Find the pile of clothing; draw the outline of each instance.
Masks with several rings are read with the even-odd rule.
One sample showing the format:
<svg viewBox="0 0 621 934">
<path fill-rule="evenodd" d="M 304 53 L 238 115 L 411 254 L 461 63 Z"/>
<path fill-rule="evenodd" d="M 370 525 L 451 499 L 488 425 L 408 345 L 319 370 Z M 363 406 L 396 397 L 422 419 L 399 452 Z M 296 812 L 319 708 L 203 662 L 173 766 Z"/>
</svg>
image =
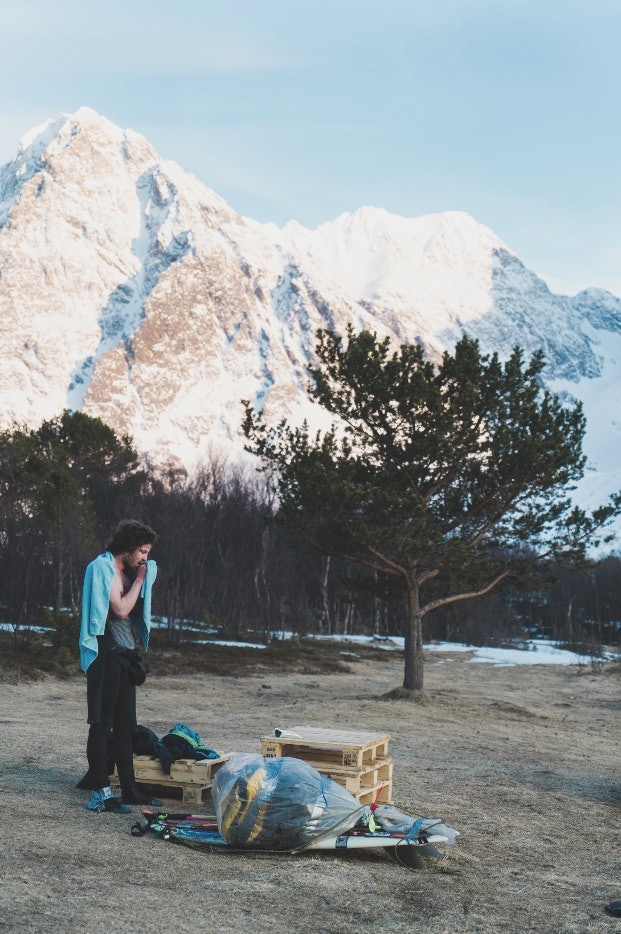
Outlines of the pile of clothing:
<svg viewBox="0 0 621 934">
<path fill-rule="evenodd" d="M 170 776 L 171 764 L 179 759 L 216 759 L 221 756 L 218 752 L 203 744 L 197 731 L 183 723 L 177 723 L 161 738 L 151 729 L 142 725 L 138 725 L 133 734 L 133 751 L 135 755 L 143 755 L 159 758 L 163 771 Z M 115 768 L 112 733 L 108 739 L 108 761 L 107 765 L 108 775 L 113 775 Z M 75 786 L 82 789 L 92 789 L 89 770 Z"/>
<path fill-rule="evenodd" d="M 134 754 L 154 756 L 159 759 L 164 772 L 169 775 L 172 763 L 180 759 L 190 759 L 199 760 L 220 758 L 220 753 L 201 743 L 201 738 L 197 731 L 183 723 L 176 723 L 161 739 L 151 729 L 139 725 L 134 732 L 133 741 Z"/>
</svg>

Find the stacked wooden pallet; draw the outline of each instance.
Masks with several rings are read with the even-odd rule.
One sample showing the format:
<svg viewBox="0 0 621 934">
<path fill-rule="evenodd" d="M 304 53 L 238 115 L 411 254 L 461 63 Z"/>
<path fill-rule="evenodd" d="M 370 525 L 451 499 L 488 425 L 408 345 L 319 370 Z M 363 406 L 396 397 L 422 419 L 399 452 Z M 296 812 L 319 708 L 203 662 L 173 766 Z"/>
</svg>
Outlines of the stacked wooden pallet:
<svg viewBox="0 0 621 934">
<path fill-rule="evenodd" d="M 146 785 L 152 793 L 159 797 L 179 799 L 187 804 L 201 804 L 205 799 L 206 793 L 210 791 L 216 771 L 230 758 L 230 753 L 215 759 L 195 760 L 191 759 L 180 759 L 173 762 L 169 774 L 165 773 L 157 757 L 134 755 L 134 771 L 137 785 Z M 120 795 L 120 785 L 116 770 L 111 779 L 111 788 Z"/>
<path fill-rule="evenodd" d="M 392 780 L 393 764 L 388 755 L 389 735 L 355 731 L 326 730 L 308 727 L 294 727 L 287 730 L 276 730 L 274 736 L 261 738 L 261 754 L 267 758 L 284 756 L 302 759 L 319 771 L 347 789 L 362 804 L 371 804 L 375 802 L 390 803 L 392 796 Z"/>
</svg>

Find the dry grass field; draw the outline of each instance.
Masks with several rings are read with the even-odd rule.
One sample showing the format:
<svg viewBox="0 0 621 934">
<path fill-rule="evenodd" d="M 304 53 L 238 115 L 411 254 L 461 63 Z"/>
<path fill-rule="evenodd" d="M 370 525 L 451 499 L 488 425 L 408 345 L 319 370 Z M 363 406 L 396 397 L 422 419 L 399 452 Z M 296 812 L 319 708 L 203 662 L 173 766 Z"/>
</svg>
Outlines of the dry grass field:
<svg viewBox="0 0 621 934">
<path fill-rule="evenodd" d="M 0 779 L 2 825 L 0 929 L 12 932 L 167 932 L 331 932 L 375 931 L 388 932 L 621 932 L 621 921 L 605 914 L 604 905 L 621 897 L 621 707 L 619 666 L 610 665 L 600 673 L 568 667 L 499 667 L 469 661 L 466 655 L 429 655 L 426 671 L 427 704 L 381 700 L 381 695 L 401 682 L 402 662 L 398 653 L 360 653 L 359 658 L 343 657 L 349 671 L 325 673 L 262 669 L 235 677 L 225 665 L 220 673 L 172 673 L 152 652 L 153 674 L 139 691 L 139 721 L 162 735 L 180 720 L 196 728 L 205 743 L 221 751 L 259 751 L 260 739 L 278 727 L 310 726 L 389 733 L 393 770 L 393 802 L 414 816 L 439 817 L 461 833 L 444 862 L 429 861 L 423 870 L 407 870 L 381 851 L 303 854 L 203 853 L 149 836 L 134 839 L 129 832 L 140 811 L 128 816 L 100 815 L 85 810 L 87 794 L 74 788 L 85 767 L 85 685 L 82 676 L 25 681 L 7 675 L 0 685 L 2 736 Z"/>
</svg>

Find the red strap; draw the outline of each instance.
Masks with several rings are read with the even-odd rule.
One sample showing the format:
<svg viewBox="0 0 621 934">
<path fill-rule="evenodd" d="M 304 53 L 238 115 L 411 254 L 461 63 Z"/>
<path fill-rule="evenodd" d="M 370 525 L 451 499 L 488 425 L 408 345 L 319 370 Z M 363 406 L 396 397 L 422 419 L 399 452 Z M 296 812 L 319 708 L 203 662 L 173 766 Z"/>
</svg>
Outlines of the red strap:
<svg viewBox="0 0 621 934">
<path fill-rule="evenodd" d="M 377 808 L 379 804 L 379 797 L 382 791 L 386 784 L 382 784 L 379 789 L 375 798 L 370 806 L 370 812 L 373 813 Z"/>
</svg>

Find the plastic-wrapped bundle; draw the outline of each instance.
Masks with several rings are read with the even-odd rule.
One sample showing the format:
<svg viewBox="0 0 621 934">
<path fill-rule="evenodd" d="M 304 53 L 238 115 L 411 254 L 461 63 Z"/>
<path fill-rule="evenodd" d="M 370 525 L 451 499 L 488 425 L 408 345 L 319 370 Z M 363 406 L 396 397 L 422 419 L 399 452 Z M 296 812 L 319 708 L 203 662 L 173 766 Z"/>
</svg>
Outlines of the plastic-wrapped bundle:
<svg viewBox="0 0 621 934">
<path fill-rule="evenodd" d="M 289 850 L 304 847 L 323 834 L 332 831 L 342 832 L 354 826 L 364 809 L 354 797 L 342 787 L 301 760 L 288 757 L 265 758 L 257 754 L 237 754 L 218 770 L 214 777 L 212 793 L 220 832 L 232 845 L 264 849 Z"/>
<path fill-rule="evenodd" d="M 449 827 L 438 819 L 414 818 L 401 811 L 393 805 L 387 804 L 379 804 L 374 811 L 374 819 L 384 831 L 396 831 L 404 833 L 406 837 L 410 834 L 430 832 L 444 836 L 448 845 L 454 845 L 459 832 Z"/>
</svg>

